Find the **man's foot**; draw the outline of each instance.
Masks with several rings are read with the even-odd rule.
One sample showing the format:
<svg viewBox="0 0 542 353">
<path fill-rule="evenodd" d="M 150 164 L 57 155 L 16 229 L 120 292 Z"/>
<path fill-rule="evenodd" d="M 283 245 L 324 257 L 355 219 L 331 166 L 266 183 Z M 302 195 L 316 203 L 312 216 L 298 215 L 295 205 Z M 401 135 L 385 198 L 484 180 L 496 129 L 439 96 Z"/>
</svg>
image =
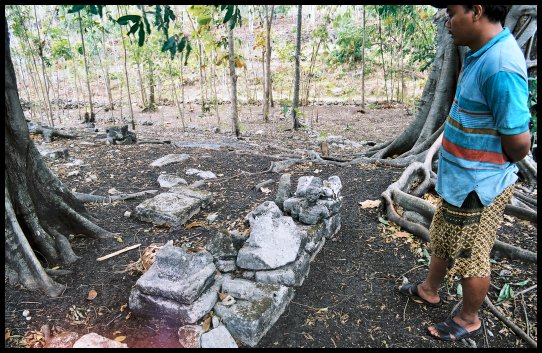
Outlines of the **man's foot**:
<svg viewBox="0 0 542 353">
<path fill-rule="evenodd" d="M 433 337 L 440 340 L 447 341 L 455 341 L 467 338 L 471 338 L 480 335 L 482 332 L 482 325 L 480 320 L 475 323 L 468 323 L 464 321 L 458 316 L 456 316 L 455 319 L 449 318 L 444 321 L 433 326 L 428 327 L 428 333 Z"/>
<path fill-rule="evenodd" d="M 418 303 L 424 303 L 428 305 L 434 307 L 439 307 L 442 303 L 440 296 L 436 295 L 437 296 L 432 296 L 423 291 L 422 284 L 407 283 L 399 287 L 399 292 L 410 297 L 414 301 Z"/>
</svg>

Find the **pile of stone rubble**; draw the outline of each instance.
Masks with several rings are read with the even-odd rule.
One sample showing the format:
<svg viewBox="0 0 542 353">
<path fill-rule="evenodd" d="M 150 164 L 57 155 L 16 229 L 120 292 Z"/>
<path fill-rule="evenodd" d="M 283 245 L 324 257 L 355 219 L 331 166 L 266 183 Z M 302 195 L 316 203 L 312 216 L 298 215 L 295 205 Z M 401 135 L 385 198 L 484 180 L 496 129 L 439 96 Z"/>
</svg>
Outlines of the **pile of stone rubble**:
<svg viewBox="0 0 542 353">
<path fill-rule="evenodd" d="M 322 181 L 319 177 L 307 176 L 299 178 L 296 190 L 292 193 L 290 174 L 283 174 L 280 179 L 275 201 L 267 201 L 258 206 L 244 218 L 250 226 L 249 232 L 229 231 L 216 231 L 211 236 L 204 251 L 191 252 L 181 247 L 176 247 L 170 242 L 157 251 L 155 263 L 137 281 L 129 296 L 129 307 L 133 314 L 169 319 L 179 324 L 179 341 L 183 347 L 237 347 L 239 343 L 253 348 L 278 319 L 294 296 L 295 288 L 301 286 L 309 271 L 311 262 L 322 248 L 326 240 L 336 234 L 341 227 L 340 212 L 342 200 L 340 193 L 342 186 L 340 179 L 336 175 Z M 189 191 L 186 187 L 178 186 L 166 196 L 173 198 L 194 198 L 207 203 L 211 196 Z M 209 312 L 213 319 L 210 328 L 205 333 L 200 322 Z M 196 210 L 192 207 L 181 218 L 181 223 Z M 168 217 L 162 217 L 159 222 L 169 222 Z"/>
</svg>

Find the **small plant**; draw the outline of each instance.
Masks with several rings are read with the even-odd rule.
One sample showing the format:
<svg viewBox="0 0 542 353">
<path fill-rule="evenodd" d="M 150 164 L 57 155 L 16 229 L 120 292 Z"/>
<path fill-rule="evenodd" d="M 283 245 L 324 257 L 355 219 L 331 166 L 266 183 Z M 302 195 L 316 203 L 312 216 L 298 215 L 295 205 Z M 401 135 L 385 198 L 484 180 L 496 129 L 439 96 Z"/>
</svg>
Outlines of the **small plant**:
<svg viewBox="0 0 542 353">
<path fill-rule="evenodd" d="M 507 300 L 512 299 L 516 296 L 511 286 L 524 286 L 528 284 L 529 280 L 525 280 L 520 282 L 514 283 L 505 283 L 501 289 L 499 295 L 497 299 L 497 302 L 501 302 Z"/>
<path fill-rule="evenodd" d="M 424 247 L 422 251 L 423 258 L 419 259 L 418 258 L 418 262 L 428 267 L 430 263 L 431 259 L 431 257 L 426 247 Z"/>
<path fill-rule="evenodd" d="M 319 139 L 322 141 L 326 141 L 327 137 L 327 133 L 324 129 L 323 131 L 321 131 L 319 135 Z"/>
</svg>

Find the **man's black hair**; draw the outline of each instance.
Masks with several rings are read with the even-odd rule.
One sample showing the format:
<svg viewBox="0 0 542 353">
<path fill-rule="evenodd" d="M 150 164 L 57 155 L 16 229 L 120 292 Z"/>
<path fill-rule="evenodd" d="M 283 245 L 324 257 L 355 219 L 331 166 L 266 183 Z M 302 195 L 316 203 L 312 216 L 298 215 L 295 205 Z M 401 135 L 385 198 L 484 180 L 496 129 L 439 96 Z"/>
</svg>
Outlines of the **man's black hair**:
<svg viewBox="0 0 542 353">
<path fill-rule="evenodd" d="M 504 26 L 505 19 L 510 7 L 509 5 L 481 5 L 484 11 L 484 15 L 488 18 L 489 21 L 493 23 L 500 22 Z M 467 9 L 472 10 L 474 5 L 462 5 Z"/>
</svg>

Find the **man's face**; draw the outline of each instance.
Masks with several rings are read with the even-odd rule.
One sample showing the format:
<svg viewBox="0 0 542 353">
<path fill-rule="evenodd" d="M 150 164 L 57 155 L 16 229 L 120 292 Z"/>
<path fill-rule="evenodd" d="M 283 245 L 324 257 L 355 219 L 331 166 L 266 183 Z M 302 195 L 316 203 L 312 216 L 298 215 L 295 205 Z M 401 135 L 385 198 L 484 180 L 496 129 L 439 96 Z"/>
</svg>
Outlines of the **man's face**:
<svg viewBox="0 0 542 353">
<path fill-rule="evenodd" d="M 446 27 L 452 36 L 454 45 L 459 46 L 468 46 L 472 43 L 475 34 L 473 25 L 474 23 L 473 18 L 474 12 L 468 8 L 468 10 L 462 5 L 448 5 L 447 8 L 448 19 L 445 24 Z"/>
</svg>

